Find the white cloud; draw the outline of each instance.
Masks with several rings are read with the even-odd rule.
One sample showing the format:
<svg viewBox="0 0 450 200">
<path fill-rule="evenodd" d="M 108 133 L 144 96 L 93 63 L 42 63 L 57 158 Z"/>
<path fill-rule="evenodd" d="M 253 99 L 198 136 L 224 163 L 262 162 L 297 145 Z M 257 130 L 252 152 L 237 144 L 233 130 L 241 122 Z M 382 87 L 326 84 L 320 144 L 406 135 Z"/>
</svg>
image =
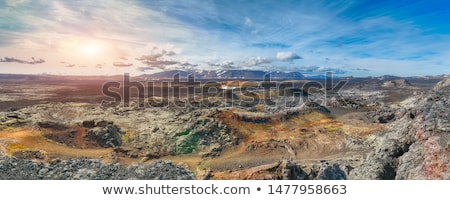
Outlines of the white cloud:
<svg viewBox="0 0 450 200">
<path fill-rule="evenodd" d="M 257 56 L 258 57 L 253 57 L 249 58 L 249 60 L 247 61 L 249 65 L 254 66 L 254 65 L 267 64 L 272 62 L 268 59 L 263 57 Z"/>
<path fill-rule="evenodd" d="M 253 21 L 248 17 L 246 17 L 245 20 L 245 25 L 250 27 L 251 26 L 253 25 Z"/>
<path fill-rule="evenodd" d="M 24 64 L 30 64 L 32 65 L 37 64 L 41 64 L 45 62 L 46 61 L 40 58 L 36 59 L 34 58 L 36 57 L 32 57 L 30 61 L 19 59 L 12 57 L 3 57 L 5 58 L 0 58 L 0 62 L 10 63 L 12 62 Z"/>
<path fill-rule="evenodd" d="M 12 7 L 15 7 L 25 2 L 27 0 L 5 0 L 5 4 Z"/>
<path fill-rule="evenodd" d="M 302 59 L 302 57 L 292 52 L 278 52 L 276 56 L 277 59 L 281 61 L 292 61 L 298 59 Z"/>
<path fill-rule="evenodd" d="M 126 63 L 119 61 L 115 61 L 114 63 L 113 61 L 113 66 L 116 67 L 130 67 L 134 65 L 130 63 Z M 96 66 L 98 66 L 97 64 Z"/>
<path fill-rule="evenodd" d="M 445 34 L 434 34 L 429 29 L 437 28 L 415 21 L 417 17 L 399 21 L 395 16 L 402 15 L 401 8 L 383 11 L 375 10 L 371 13 L 347 15 L 357 3 L 344 1 L 326 2 L 320 1 L 286 4 L 275 2 L 230 4 L 218 1 L 192 2 L 151 1 L 147 2 L 100 0 L 56 1 L 4 0 L 6 6 L 0 9 L 0 27 L 0 52 L 11 52 L 8 58 L 28 58 L 33 57 L 45 59 L 45 64 L 39 66 L 49 71 L 53 70 L 50 66 L 61 65 L 60 59 L 76 66 L 90 66 L 94 70 L 97 63 L 109 63 L 96 72 L 108 74 L 116 73 L 125 68 L 112 67 L 111 63 L 118 61 L 139 66 L 145 63 L 144 67 L 188 67 L 251 68 L 266 69 L 274 64 L 281 69 L 295 69 L 299 66 L 326 66 L 324 67 L 305 67 L 304 71 L 313 73 L 320 70 L 341 68 L 352 73 L 397 74 L 396 75 L 450 73 L 449 46 L 450 36 Z M 74 54 L 74 46 L 90 40 L 103 44 L 105 52 L 94 60 Z M 3 59 L 2 68 L 14 73 L 14 66 L 27 66 L 22 63 L 37 61 Z M 249 5 L 265 12 L 250 12 Z M 198 65 L 190 63 L 204 63 L 211 60 L 221 62 Z M 261 46 L 251 44 L 280 44 Z M 293 52 L 302 52 L 300 56 Z"/>
<path fill-rule="evenodd" d="M 234 61 L 230 60 L 225 60 L 221 62 L 217 62 L 215 63 L 209 62 L 207 63 L 209 66 L 221 68 L 225 69 L 236 68 L 235 63 Z"/>
</svg>

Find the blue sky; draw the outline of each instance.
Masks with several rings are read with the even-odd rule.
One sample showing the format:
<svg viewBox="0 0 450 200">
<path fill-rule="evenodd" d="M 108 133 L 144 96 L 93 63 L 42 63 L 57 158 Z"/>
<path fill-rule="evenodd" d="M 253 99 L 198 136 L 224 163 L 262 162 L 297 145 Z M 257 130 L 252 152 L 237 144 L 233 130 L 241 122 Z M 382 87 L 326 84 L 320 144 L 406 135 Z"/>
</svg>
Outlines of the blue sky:
<svg viewBox="0 0 450 200">
<path fill-rule="evenodd" d="M 450 22 L 450 1 L 320 1 L 316 0 L 302 1 L 273 1 L 263 0 L 247 1 L 241 0 L 205 1 L 114 1 L 108 0 L 88 1 L 0 0 L 0 73 L 42 73 L 74 75 L 109 75 L 127 72 L 135 75 L 175 69 L 240 69 L 298 71 L 308 75 L 316 75 L 331 71 L 342 76 L 375 76 L 387 74 L 404 76 L 450 74 Z"/>
</svg>

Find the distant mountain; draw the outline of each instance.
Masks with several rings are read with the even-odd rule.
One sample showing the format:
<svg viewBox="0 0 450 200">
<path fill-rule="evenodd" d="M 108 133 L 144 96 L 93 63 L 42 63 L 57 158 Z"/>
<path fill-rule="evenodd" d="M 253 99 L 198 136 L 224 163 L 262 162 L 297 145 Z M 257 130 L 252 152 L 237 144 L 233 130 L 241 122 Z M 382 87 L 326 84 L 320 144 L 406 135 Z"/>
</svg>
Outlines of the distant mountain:
<svg viewBox="0 0 450 200">
<path fill-rule="evenodd" d="M 325 75 L 311 75 L 306 78 L 311 79 L 324 79 L 328 77 Z"/>
<path fill-rule="evenodd" d="M 398 79 L 394 80 L 384 81 L 381 86 L 381 87 L 386 88 L 402 88 L 411 87 L 413 86 L 408 80 L 404 79 Z"/>
<path fill-rule="evenodd" d="M 305 77 L 304 75 L 298 72 L 278 72 L 280 71 L 271 72 L 255 70 L 206 70 L 192 71 L 175 70 L 167 71 L 151 74 L 146 74 L 139 76 L 143 78 L 162 79 L 166 79 L 174 77 L 177 74 L 184 78 L 194 73 L 195 79 L 256 79 L 260 80 L 264 78 L 269 73 L 272 79 L 304 79 Z"/>
<path fill-rule="evenodd" d="M 376 77 L 378 80 L 391 80 L 400 79 L 402 78 L 398 76 L 388 75 L 382 75 L 384 76 Z"/>
<path fill-rule="evenodd" d="M 171 71 L 166 71 L 150 74 L 144 74 L 139 76 L 139 77 L 146 78 L 161 79 L 165 79 L 172 78 L 177 74 L 179 74 L 181 78 L 182 77 L 186 77 L 194 72 L 189 71 L 177 70 L 169 70 Z"/>
</svg>

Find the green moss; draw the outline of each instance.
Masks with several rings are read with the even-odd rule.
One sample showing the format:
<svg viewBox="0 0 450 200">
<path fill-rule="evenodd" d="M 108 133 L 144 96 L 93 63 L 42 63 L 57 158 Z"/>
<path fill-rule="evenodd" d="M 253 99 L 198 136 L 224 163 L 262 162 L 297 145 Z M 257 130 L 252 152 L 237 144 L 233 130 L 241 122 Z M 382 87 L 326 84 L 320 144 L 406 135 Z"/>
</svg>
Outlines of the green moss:
<svg viewBox="0 0 450 200">
<path fill-rule="evenodd" d="M 130 138 L 134 137 L 136 134 L 134 131 L 126 131 L 124 135 L 123 133 L 121 136 L 122 142 L 126 143 L 127 142 L 131 139 Z"/>
<path fill-rule="evenodd" d="M 177 134 L 174 135 L 177 137 L 184 136 L 185 135 L 189 135 L 191 131 L 191 129 L 186 129 L 185 131 L 177 133 Z"/>
<path fill-rule="evenodd" d="M 187 135 L 184 139 L 180 141 L 180 143 L 175 146 L 173 151 L 175 155 L 176 154 L 187 154 L 192 153 L 195 149 L 199 140 L 199 136 L 197 134 L 193 134 L 191 135 Z"/>
<path fill-rule="evenodd" d="M 343 133 L 343 129 L 342 128 L 329 125 L 327 125 L 323 127 L 328 131 L 333 132 Z"/>
</svg>

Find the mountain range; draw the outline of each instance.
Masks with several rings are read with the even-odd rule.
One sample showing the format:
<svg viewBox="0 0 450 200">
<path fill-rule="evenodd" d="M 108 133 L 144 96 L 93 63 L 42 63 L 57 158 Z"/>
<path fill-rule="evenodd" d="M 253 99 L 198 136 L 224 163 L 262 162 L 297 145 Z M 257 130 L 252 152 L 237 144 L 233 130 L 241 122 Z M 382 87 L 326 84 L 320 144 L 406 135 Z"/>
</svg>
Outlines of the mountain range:
<svg viewBox="0 0 450 200">
<path fill-rule="evenodd" d="M 182 77 L 187 77 L 192 74 L 197 79 L 255 79 L 260 80 L 264 78 L 265 76 L 270 75 L 271 79 L 302 79 L 306 78 L 302 73 L 298 72 L 284 72 L 276 71 L 268 72 L 270 71 L 250 70 L 201 70 L 197 71 L 191 70 L 192 71 L 176 70 L 172 70 L 168 71 L 165 71 L 152 74 L 146 74 L 139 76 L 143 78 L 160 79 L 172 78 L 178 74 Z"/>
</svg>

